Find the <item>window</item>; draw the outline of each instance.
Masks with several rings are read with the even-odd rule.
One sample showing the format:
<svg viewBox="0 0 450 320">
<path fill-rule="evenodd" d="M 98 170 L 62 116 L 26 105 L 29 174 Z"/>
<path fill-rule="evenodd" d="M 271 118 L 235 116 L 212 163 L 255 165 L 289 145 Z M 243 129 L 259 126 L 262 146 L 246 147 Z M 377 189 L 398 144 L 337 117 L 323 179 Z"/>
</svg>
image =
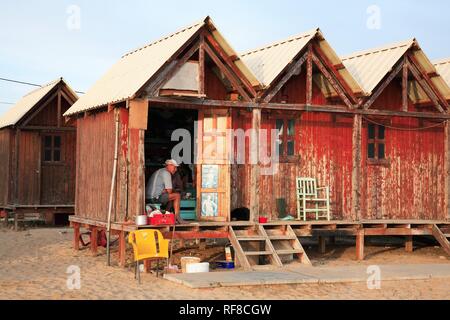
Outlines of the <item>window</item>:
<svg viewBox="0 0 450 320">
<path fill-rule="evenodd" d="M 53 135 L 46 135 L 48 136 L 44 136 L 44 144 L 43 161 L 46 162 L 60 162 L 61 160 L 61 136 Z"/>
<path fill-rule="evenodd" d="M 368 124 L 368 160 L 386 160 L 385 149 L 385 127 L 381 125 Z"/>
<path fill-rule="evenodd" d="M 278 155 L 280 159 L 284 159 L 295 156 L 295 120 L 291 119 L 276 119 L 276 128 L 278 137 L 277 141 L 278 149 Z"/>
</svg>

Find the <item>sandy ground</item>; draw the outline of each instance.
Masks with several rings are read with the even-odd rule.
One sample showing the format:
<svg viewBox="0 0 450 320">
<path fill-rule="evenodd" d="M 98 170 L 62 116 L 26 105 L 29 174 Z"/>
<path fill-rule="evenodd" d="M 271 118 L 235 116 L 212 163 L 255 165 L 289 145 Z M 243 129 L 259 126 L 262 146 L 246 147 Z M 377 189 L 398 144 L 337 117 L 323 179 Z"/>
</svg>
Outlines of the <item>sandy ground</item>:
<svg viewBox="0 0 450 320">
<path fill-rule="evenodd" d="M 423 281 L 407 281 L 383 282 L 380 290 L 369 290 L 365 283 L 333 284 L 315 284 L 289 285 L 254 287 L 244 287 L 201 289 L 191 289 L 175 284 L 151 274 L 143 274 L 141 286 L 135 281 L 131 267 L 123 269 L 116 266 L 110 267 L 105 266 L 105 254 L 103 249 L 99 249 L 99 255 L 95 257 L 86 249 L 76 252 L 71 248 L 73 231 L 67 228 L 51 229 L 28 229 L 27 231 L 15 232 L 1 227 L 0 232 L 0 299 L 223 299 L 227 300 L 238 299 L 392 299 L 450 299 L 450 280 L 434 279 Z M 450 261 L 439 247 L 425 247 L 416 249 L 414 253 L 406 253 L 402 247 L 373 245 L 366 247 L 367 259 L 361 263 L 354 260 L 354 247 L 346 245 L 330 246 L 324 255 L 318 254 L 315 246 L 304 245 L 314 265 L 331 266 L 335 265 L 417 263 L 445 263 L 450 265 Z M 67 271 L 70 266 L 80 267 L 81 288 L 73 290 L 67 288 L 68 275 Z M 203 257 L 210 259 L 221 259 L 222 245 L 211 246 L 205 251 Z M 199 253 L 192 249 L 177 253 L 176 263 L 179 257 Z"/>
</svg>

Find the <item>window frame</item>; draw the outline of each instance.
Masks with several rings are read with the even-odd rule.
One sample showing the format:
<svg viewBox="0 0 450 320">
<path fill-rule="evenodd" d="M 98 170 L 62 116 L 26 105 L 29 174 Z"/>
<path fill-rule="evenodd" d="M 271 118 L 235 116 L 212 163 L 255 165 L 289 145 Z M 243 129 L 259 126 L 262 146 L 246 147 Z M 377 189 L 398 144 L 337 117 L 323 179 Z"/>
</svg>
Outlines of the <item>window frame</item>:
<svg viewBox="0 0 450 320">
<path fill-rule="evenodd" d="M 300 157 L 297 150 L 296 136 L 297 132 L 297 120 L 294 115 L 282 116 L 278 115 L 273 117 L 275 124 L 275 128 L 278 132 L 278 122 L 281 121 L 283 122 L 283 130 L 281 135 L 277 133 L 277 141 L 281 139 L 282 152 L 280 153 L 280 146 L 277 142 L 277 147 L 276 152 L 278 152 L 279 161 L 285 163 L 294 162 L 298 161 Z M 288 144 L 293 142 L 293 154 L 288 156 Z M 289 124 L 293 123 L 293 130 L 292 134 L 288 134 L 289 128 Z"/>
<path fill-rule="evenodd" d="M 63 143 L 63 138 L 62 134 L 52 133 L 43 133 L 42 136 L 42 163 L 47 164 L 61 164 L 64 162 L 62 149 Z M 51 156 L 51 160 L 46 160 L 46 152 L 50 150 Z M 46 144 L 46 140 L 49 136 L 51 139 L 51 145 L 49 148 Z M 59 153 L 59 160 L 55 160 L 55 152 L 58 151 Z M 56 138 L 59 138 L 59 147 L 58 145 L 57 147 L 55 142 Z"/>
<path fill-rule="evenodd" d="M 387 134 L 386 126 L 381 124 L 375 124 L 369 122 L 367 126 L 367 141 L 366 145 L 367 149 L 366 158 L 368 163 L 374 165 L 389 165 L 389 160 L 386 154 L 386 132 Z M 374 146 L 374 157 L 369 157 L 369 147 L 372 143 Z M 381 158 L 379 157 L 380 145 L 382 145 L 384 149 L 383 156 L 385 157 Z M 370 127 L 373 126 L 374 133 L 374 137 L 370 139 Z M 380 138 L 380 128 L 383 128 L 383 138 Z"/>
</svg>

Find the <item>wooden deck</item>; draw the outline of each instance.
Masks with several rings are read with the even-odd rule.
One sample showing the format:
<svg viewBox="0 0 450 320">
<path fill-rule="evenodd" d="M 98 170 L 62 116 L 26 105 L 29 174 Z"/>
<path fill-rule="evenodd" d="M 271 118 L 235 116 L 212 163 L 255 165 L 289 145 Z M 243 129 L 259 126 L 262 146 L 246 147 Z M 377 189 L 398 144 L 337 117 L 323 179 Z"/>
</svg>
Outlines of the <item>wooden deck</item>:
<svg viewBox="0 0 450 320">
<path fill-rule="evenodd" d="M 274 221 L 264 224 L 264 228 L 282 228 L 289 225 L 297 237 L 318 237 L 319 250 L 325 253 L 326 238 L 341 236 L 356 237 L 356 257 L 359 261 L 364 259 L 364 240 L 366 236 L 405 236 L 405 250 L 413 252 L 413 236 L 436 236 L 437 228 L 445 235 L 450 234 L 450 221 L 434 220 L 363 220 L 361 221 Z M 184 239 L 230 239 L 230 227 L 251 228 L 260 225 L 255 222 L 240 222 L 195 222 L 176 225 L 174 231 L 172 226 L 163 225 L 157 226 L 137 226 L 132 223 L 112 223 L 111 228 L 113 234 L 119 235 L 119 262 L 120 266 L 125 266 L 126 233 L 141 229 L 159 229 L 163 234 L 165 238 Z M 99 230 L 105 230 L 107 226 L 106 222 L 83 218 L 72 215 L 69 219 L 74 230 L 74 249 L 79 250 L 79 242 L 80 228 L 84 227 L 91 231 L 91 251 L 96 255 L 97 249 L 96 237 Z M 445 246 L 445 241 L 441 242 L 445 250 L 449 250 Z"/>
</svg>

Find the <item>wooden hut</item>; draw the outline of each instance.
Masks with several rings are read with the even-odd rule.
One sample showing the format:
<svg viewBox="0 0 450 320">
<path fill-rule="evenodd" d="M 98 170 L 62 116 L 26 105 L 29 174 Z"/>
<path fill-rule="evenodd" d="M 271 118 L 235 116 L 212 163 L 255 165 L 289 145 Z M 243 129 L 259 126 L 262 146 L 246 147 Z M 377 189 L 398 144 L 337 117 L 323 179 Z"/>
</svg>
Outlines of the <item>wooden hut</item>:
<svg viewBox="0 0 450 320">
<path fill-rule="evenodd" d="M 235 249 L 238 262 L 247 269 L 262 262 L 280 266 L 287 257 L 298 257 L 304 264 L 309 262 L 297 236 L 319 236 L 321 247 L 325 244 L 324 237 L 337 234 L 356 236 L 358 257 L 362 259 L 365 230 L 371 235 L 394 235 L 432 234 L 431 226 L 443 227 L 448 216 L 448 139 L 446 127 L 449 89 L 414 42 L 384 65 L 372 87 L 366 85 L 351 58 L 340 59 L 318 29 L 239 55 L 231 47 L 208 18 L 123 56 L 98 82 L 64 114 L 77 122 L 77 163 L 76 214 L 70 219 L 75 230 L 74 247 L 78 248 L 79 229 L 83 226 L 92 229 L 91 248 L 96 251 L 96 232 L 107 227 L 108 213 L 112 216 L 111 232 L 119 234 L 119 255 L 121 263 L 125 262 L 125 234 L 136 229 L 133 218 L 145 210 L 145 184 L 149 174 L 171 155 L 171 136 L 175 128 L 182 128 L 194 134 L 192 153 L 188 155 L 195 165 L 197 223 L 177 226 L 176 239 L 229 238 Z M 322 185 L 330 186 L 332 221 L 287 221 L 282 219 L 297 212 L 296 177 L 313 177 Z M 372 138 L 373 122 L 387 126 L 398 117 L 411 129 L 420 126 L 422 130 L 408 136 L 428 151 L 418 154 L 401 136 L 388 142 L 388 130 L 385 139 Z M 409 90 L 393 88 L 386 105 L 374 102 L 398 74 L 397 65 L 406 61 L 408 67 L 407 78 L 401 82 Z M 241 164 L 236 158 L 239 137 L 228 135 L 229 130 L 244 132 L 245 161 Z M 249 209 L 249 221 L 231 222 L 231 212 L 236 209 Z M 419 189 L 402 182 L 403 177 L 418 179 L 420 173 L 426 174 Z M 274 171 L 268 175 L 263 157 L 278 155 Z M 215 214 L 203 214 L 202 203 L 211 200 L 218 206 Z M 275 132 L 276 145 L 259 136 L 263 132 Z M 404 164 L 402 156 L 415 152 L 413 165 Z M 369 188 L 375 179 L 389 200 L 381 200 L 378 187 Z M 375 62 L 367 60 L 363 72 L 371 73 Z M 258 224 L 259 216 L 269 217 L 270 224 Z M 408 204 L 401 194 L 410 191 Z M 381 170 L 382 174 L 372 176 L 371 170 Z M 159 227 L 170 237 L 168 227 Z M 258 153 L 267 146 L 265 156 Z M 212 172 L 215 179 L 205 179 Z"/>
<path fill-rule="evenodd" d="M 14 213 L 15 221 L 26 220 L 43 220 L 50 224 L 68 222 L 67 215 L 74 213 L 75 168 L 76 130 L 75 126 L 64 121 L 63 113 L 67 111 L 78 98 L 75 92 L 60 78 L 27 94 L 0 118 L 0 209 L 5 213 Z"/>
</svg>

